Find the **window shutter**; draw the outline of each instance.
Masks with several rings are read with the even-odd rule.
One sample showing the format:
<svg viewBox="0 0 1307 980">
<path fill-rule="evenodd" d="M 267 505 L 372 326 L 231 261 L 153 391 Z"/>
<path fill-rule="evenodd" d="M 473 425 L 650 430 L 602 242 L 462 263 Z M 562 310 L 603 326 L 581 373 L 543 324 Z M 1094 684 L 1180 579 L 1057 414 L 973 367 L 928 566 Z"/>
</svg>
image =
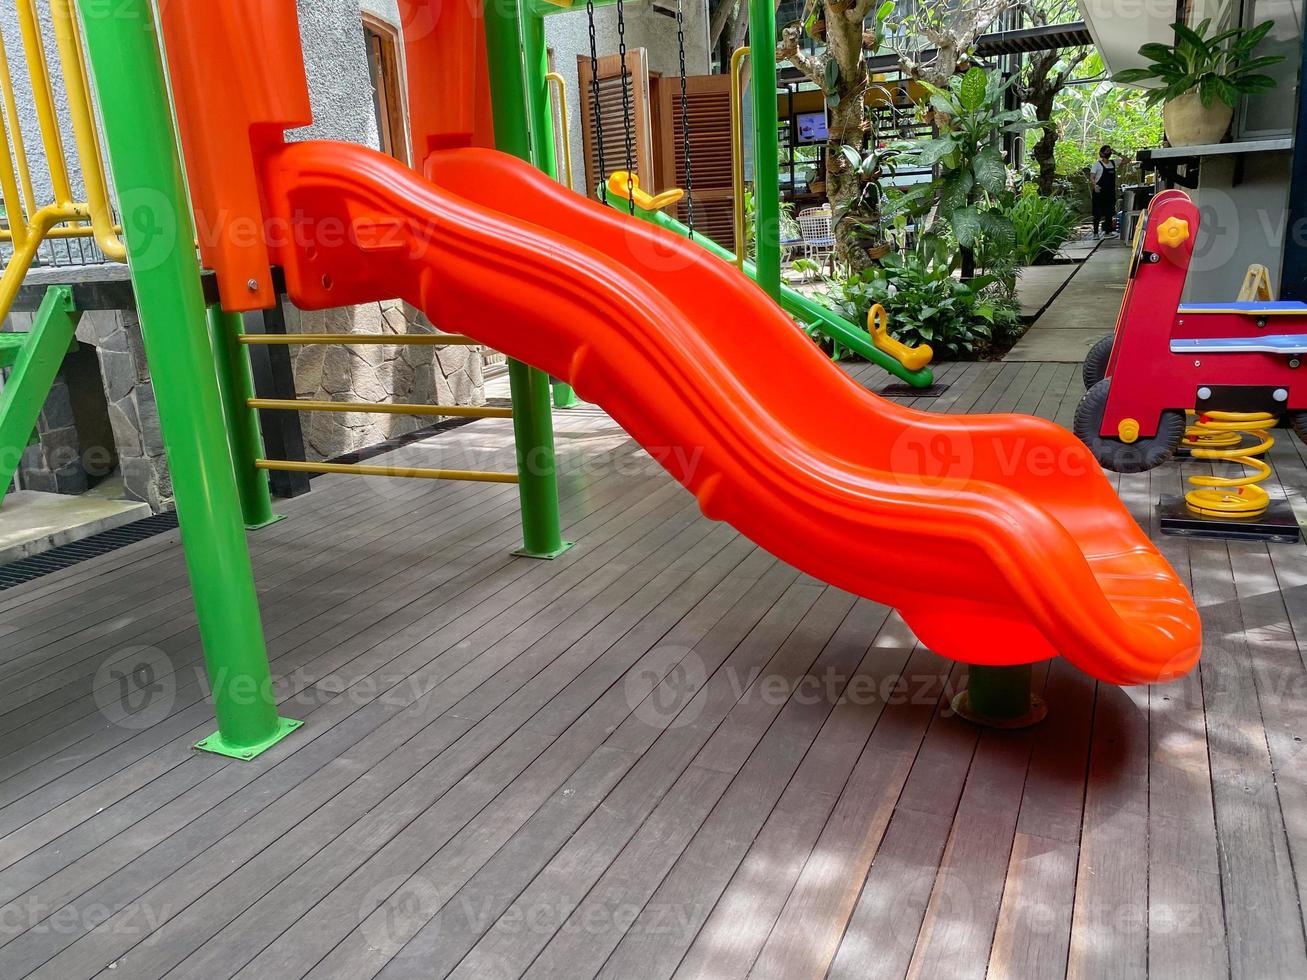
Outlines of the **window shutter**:
<svg viewBox="0 0 1307 980">
<path fill-rule="evenodd" d="M 646 50 L 640 48 L 627 51 L 627 66 L 631 95 L 634 168 L 644 187 L 655 190 L 652 138 L 650 80 Z M 603 131 L 604 162 L 609 173 L 626 169 L 626 154 L 620 55 L 599 58 L 600 117 Z M 591 65 L 589 56 L 577 56 L 581 104 L 579 114 L 582 121 L 586 170 L 586 187 L 592 197 L 600 181 L 597 144 L 595 139 Z"/>
<path fill-rule="evenodd" d="M 735 251 L 733 212 L 733 182 L 731 160 L 731 114 L 730 79 L 728 75 L 689 76 L 686 81 L 690 136 L 690 150 L 696 230 L 725 248 Z M 686 181 L 679 79 L 667 77 L 661 83 L 663 134 L 660 148 L 663 174 L 675 174 L 675 186 L 685 189 Z M 678 206 L 677 219 L 688 223 L 689 204 L 683 200 Z"/>
</svg>

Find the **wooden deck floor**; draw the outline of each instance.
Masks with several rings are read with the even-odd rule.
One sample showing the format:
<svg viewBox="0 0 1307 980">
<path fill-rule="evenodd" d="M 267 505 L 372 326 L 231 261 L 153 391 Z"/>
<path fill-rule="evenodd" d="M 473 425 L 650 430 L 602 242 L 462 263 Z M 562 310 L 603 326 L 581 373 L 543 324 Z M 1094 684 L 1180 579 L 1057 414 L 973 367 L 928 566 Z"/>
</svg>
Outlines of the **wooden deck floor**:
<svg viewBox="0 0 1307 980">
<path fill-rule="evenodd" d="M 1052 716 L 1033 732 L 980 732 L 943 710 L 960 670 L 918 646 L 896 614 L 808 579 L 699 515 L 693 500 L 594 409 L 559 414 L 564 518 L 577 547 L 553 564 L 511 558 L 518 532 L 514 488 L 326 478 L 283 510 L 293 518 L 251 537 L 283 713 L 304 719 L 305 728 L 252 764 L 190 751 L 212 725 L 177 535 L 159 537 L 0 594 L 0 978 L 256 978 L 744 977 L 793 978 L 1307 977 L 1302 900 L 1307 883 L 1307 671 L 1307 552 L 1304 548 L 1157 538 L 1196 593 L 1208 632 L 1202 669 L 1182 684 L 1132 691 L 1099 686 L 1058 660 L 1037 671 Z M 941 411 L 1020 410 L 1067 422 L 1081 391 L 1074 364 L 946 365 Z M 419 465 L 503 467 L 512 459 L 506 423 L 479 422 L 396 454 Z M 1123 498 L 1146 525 L 1158 492 L 1180 487 L 1177 468 L 1119 481 Z M 1275 453 L 1280 476 L 1294 489 L 1307 486 L 1301 446 L 1287 437 Z"/>
</svg>

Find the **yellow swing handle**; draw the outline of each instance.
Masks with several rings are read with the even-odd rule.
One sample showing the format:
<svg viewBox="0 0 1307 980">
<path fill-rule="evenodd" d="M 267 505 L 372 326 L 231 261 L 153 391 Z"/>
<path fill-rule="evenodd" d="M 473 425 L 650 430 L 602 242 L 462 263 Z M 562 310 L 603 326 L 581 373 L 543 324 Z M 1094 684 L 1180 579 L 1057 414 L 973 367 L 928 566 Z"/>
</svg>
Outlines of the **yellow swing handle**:
<svg viewBox="0 0 1307 980">
<path fill-rule="evenodd" d="M 608 192 L 622 200 L 634 199 L 636 207 L 649 212 L 660 210 L 677 203 L 684 197 L 684 190 L 674 189 L 655 195 L 641 189 L 638 176 L 624 171 L 615 171 L 609 177 L 607 183 Z"/>
<path fill-rule="evenodd" d="M 930 364 L 933 358 L 933 349 L 925 343 L 911 348 L 890 336 L 888 330 L 888 313 L 881 304 L 874 304 L 868 314 L 868 328 L 877 349 L 892 357 L 910 371 L 918 371 Z"/>
</svg>

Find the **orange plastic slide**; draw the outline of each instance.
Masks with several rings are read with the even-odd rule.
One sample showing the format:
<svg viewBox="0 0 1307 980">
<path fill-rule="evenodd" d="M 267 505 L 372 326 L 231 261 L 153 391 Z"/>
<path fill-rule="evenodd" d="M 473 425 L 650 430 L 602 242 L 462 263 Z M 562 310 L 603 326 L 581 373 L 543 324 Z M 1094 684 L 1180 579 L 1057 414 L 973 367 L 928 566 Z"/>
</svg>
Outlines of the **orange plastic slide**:
<svg viewBox="0 0 1307 980">
<path fill-rule="evenodd" d="M 1130 517 L 1087 449 L 1068 432 L 1049 422 L 1025 416 L 946 416 L 905 409 L 864 390 L 833 364 L 752 281 L 691 243 L 576 195 L 516 159 L 484 149 L 448 150 L 431 156 L 428 181 L 373 150 L 311 141 L 275 150 L 264 160 L 265 207 L 295 228 L 274 251 L 296 305 L 321 309 L 401 295 L 444 328 L 463 332 L 571 383 L 582 397 L 601 406 L 696 495 L 705 514 L 728 523 L 781 559 L 831 584 L 896 607 L 926 646 L 956 660 L 989 665 L 1022 664 L 1062 654 L 1089 675 L 1118 685 L 1166 680 L 1190 670 L 1200 653 L 1200 628 L 1193 602 L 1172 569 Z"/>
</svg>

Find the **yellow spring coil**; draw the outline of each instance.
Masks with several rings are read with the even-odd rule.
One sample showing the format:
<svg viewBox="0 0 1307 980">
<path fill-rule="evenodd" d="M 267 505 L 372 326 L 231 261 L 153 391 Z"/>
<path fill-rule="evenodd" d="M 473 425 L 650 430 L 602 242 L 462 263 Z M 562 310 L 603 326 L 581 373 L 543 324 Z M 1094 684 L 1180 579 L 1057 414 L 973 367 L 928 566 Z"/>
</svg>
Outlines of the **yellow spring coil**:
<svg viewBox="0 0 1307 980">
<path fill-rule="evenodd" d="M 1274 438 L 1268 433 L 1277 423 L 1276 416 L 1266 413 L 1245 413 L 1212 411 L 1194 417 L 1186 429 L 1185 443 L 1194 459 L 1225 461 L 1247 467 L 1252 471 L 1238 477 L 1191 476 L 1188 481 L 1197 488 L 1186 493 L 1186 501 L 1191 511 L 1204 516 L 1219 517 L 1255 517 L 1264 513 L 1269 505 L 1269 495 L 1259 484 L 1271 476 L 1271 466 L 1261 458 L 1274 446 Z M 1245 444 L 1247 439 L 1256 440 L 1255 444 Z"/>
</svg>

